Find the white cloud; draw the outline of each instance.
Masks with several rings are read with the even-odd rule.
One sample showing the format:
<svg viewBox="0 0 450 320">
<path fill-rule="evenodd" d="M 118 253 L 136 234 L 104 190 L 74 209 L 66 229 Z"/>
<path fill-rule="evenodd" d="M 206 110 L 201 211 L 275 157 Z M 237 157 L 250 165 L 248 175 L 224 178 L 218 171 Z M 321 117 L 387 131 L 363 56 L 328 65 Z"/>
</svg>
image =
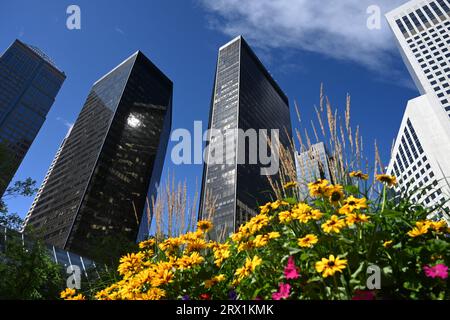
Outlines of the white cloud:
<svg viewBox="0 0 450 320">
<path fill-rule="evenodd" d="M 71 130 L 73 127 L 74 123 L 70 122 L 67 120 L 61 117 L 57 117 L 56 120 L 62 123 L 67 127 L 68 131 L 72 131 Z"/>
<path fill-rule="evenodd" d="M 336 59 L 352 61 L 363 65 L 373 70 L 387 69 L 392 57 L 392 53 L 397 49 L 390 29 L 383 15 L 390 10 L 406 2 L 406 0 L 260 0 L 199 0 L 207 11 L 213 13 L 210 20 L 213 27 L 232 37 L 242 33 L 253 45 L 262 48 L 276 48 L 299 49 L 322 54 Z M 370 30 L 366 27 L 369 16 L 366 9 L 372 5 L 378 5 L 381 10 L 381 30 Z"/>
<path fill-rule="evenodd" d="M 116 26 L 115 29 L 115 31 L 122 35 L 125 35 L 125 32 L 120 28 Z"/>
</svg>

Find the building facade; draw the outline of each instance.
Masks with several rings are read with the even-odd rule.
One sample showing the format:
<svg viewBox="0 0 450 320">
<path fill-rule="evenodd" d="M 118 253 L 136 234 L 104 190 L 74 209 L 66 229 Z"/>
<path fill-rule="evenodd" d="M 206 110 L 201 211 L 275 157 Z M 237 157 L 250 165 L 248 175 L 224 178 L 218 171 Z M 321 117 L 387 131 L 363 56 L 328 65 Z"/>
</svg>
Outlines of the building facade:
<svg viewBox="0 0 450 320">
<path fill-rule="evenodd" d="M 405 63 L 412 76 L 421 95 L 428 94 L 436 98 L 440 107 L 446 115 L 447 121 L 450 116 L 450 0 L 414 0 L 408 2 L 396 9 L 390 12 L 386 16 L 397 41 L 401 53 Z"/>
<path fill-rule="evenodd" d="M 430 208 L 438 208 L 433 212 L 433 216 L 448 219 L 450 194 L 449 184 L 450 172 L 450 160 L 448 156 L 450 148 L 450 2 L 446 0 L 412 0 L 385 15 L 397 40 L 402 57 L 422 96 L 409 101 L 400 128 L 392 153 L 387 173 L 396 175 L 399 179 L 399 183 L 396 189 L 399 193 L 411 195 L 411 199 L 415 202 Z"/>
<path fill-rule="evenodd" d="M 310 146 L 309 150 L 300 153 L 296 153 L 295 161 L 296 163 L 297 179 L 298 179 L 300 195 L 307 198 L 308 192 L 309 194 L 307 184 L 316 181 L 319 179 L 325 179 L 332 182 L 331 172 L 329 167 L 330 161 L 330 157 L 323 142 L 321 142 Z"/>
<path fill-rule="evenodd" d="M 8 167 L 1 167 L 0 180 L 0 195 L 2 195 L 8 186 L 43 124 L 50 109 L 66 77 L 64 73 L 56 66 L 54 62 L 38 48 L 16 40 L 0 57 L 0 142 L 3 146 L 8 157 Z"/>
<path fill-rule="evenodd" d="M 159 182 L 171 127 L 173 84 L 147 57 L 138 51 L 96 82 L 93 87 L 70 133 L 65 140 L 40 191 L 39 195 L 27 215 L 25 228 L 31 227 L 40 231 L 47 243 L 95 260 L 101 253 L 106 242 L 134 241 L 145 236 L 140 234 L 147 232 L 151 217 L 143 217 L 147 200 L 155 196 L 156 186 Z"/>
<path fill-rule="evenodd" d="M 424 95 L 409 101 L 400 128 L 393 150 L 393 157 L 388 168 L 388 173 L 398 177 L 398 183 L 397 191 L 402 194 L 408 194 L 415 203 L 420 203 L 431 208 L 443 206 L 442 210 L 434 212 L 440 217 L 449 218 L 443 213 L 450 213 L 450 203 L 448 203 L 450 192 L 450 126 L 443 124 L 436 113 L 430 111 L 433 101 L 433 96 Z"/>
<path fill-rule="evenodd" d="M 233 231 L 257 212 L 258 206 L 266 203 L 270 198 L 271 187 L 266 175 L 261 174 L 261 170 L 264 166 L 258 158 L 256 162 L 250 160 L 250 156 L 255 156 L 255 150 L 250 150 L 250 138 L 237 134 L 237 130 L 241 129 L 243 133 L 258 132 L 260 142 L 262 137 L 259 130 L 267 130 L 268 136 L 270 130 L 274 129 L 278 130 L 280 143 L 285 147 L 290 147 L 289 140 L 291 136 L 291 125 L 288 99 L 243 38 L 239 36 L 220 48 L 219 51 L 210 113 L 209 128 L 218 132 L 221 137 L 220 139 L 210 131 L 207 148 L 203 177 L 199 216 L 200 219 L 212 219 L 215 227 L 212 233 L 212 238 L 221 239 Z M 219 162 L 212 160 L 219 146 L 223 149 L 219 151 L 224 155 Z"/>
</svg>

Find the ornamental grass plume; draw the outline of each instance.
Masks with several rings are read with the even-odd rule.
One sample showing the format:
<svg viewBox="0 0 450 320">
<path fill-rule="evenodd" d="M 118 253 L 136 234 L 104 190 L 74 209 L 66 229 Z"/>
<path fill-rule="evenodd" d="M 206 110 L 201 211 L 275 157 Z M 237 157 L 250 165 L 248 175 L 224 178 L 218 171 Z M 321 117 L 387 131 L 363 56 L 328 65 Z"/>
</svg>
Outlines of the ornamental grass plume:
<svg viewBox="0 0 450 320">
<path fill-rule="evenodd" d="M 450 230 L 447 223 L 440 218 L 428 219 L 436 210 L 411 203 L 411 196 L 407 194 L 395 194 L 397 177 L 377 174 L 382 170 L 381 160 L 377 159 L 375 174 L 370 175 L 360 127 L 352 127 L 350 113 L 350 96 L 347 96 L 345 115 L 340 118 L 321 87 L 320 105 L 316 109 L 318 125 L 314 126 L 314 137 L 324 140 L 331 155 L 328 163 L 319 163 L 320 172 L 327 167 L 330 172 L 329 177 L 317 176 L 314 181 L 298 181 L 292 150 L 280 148 L 280 176 L 268 177 L 274 199 L 255 209 L 259 212 L 231 233 L 215 237 L 213 222 L 215 204 L 220 199 L 213 199 L 207 207 L 208 214 L 195 226 L 173 229 L 170 237 L 162 216 L 154 222 L 160 226 L 154 237 L 139 244 L 139 251 L 130 253 L 121 259 L 116 279 L 93 289 L 77 293 L 65 290 L 60 297 L 66 299 L 79 295 L 86 298 L 103 300 L 162 299 L 270 300 L 275 299 L 337 300 L 366 299 L 450 299 L 450 287 L 447 267 L 450 263 Z M 378 266 L 382 281 L 381 288 L 374 291 L 367 289 L 370 266 Z M 296 128 L 300 151 L 308 151 L 312 135 L 301 135 L 305 128 Z M 184 206 L 183 196 L 169 196 L 173 212 Z M 173 213 L 171 222 L 176 221 L 177 214 Z M 318 155 L 310 152 L 311 161 Z M 192 211 L 184 210 L 193 216 Z"/>
</svg>

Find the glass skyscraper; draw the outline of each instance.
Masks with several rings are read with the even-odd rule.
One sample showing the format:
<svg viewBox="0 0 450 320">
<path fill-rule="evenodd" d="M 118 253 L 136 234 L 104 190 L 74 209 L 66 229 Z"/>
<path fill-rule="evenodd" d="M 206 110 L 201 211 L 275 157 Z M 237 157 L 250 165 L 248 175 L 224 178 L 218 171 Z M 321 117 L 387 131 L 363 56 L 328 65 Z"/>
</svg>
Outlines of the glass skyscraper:
<svg viewBox="0 0 450 320">
<path fill-rule="evenodd" d="M 173 84 L 151 61 L 138 51 L 95 83 L 74 126 L 62 145 L 36 200 L 27 215 L 25 227 L 30 226 L 41 231 L 46 242 L 55 246 L 93 259 L 97 257 L 100 243 L 107 238 L 113 239 L 117 242 L 124 240 L 133 241 L 146 235 L 151 217 L 143 217 L 147 197 L 151 200 L 156 191 L 156 186 L 159 182 L 171 128 Z"/>
<path fill-rule="evenodd" d="M 3 194 L 9 184 L 44 122 L 49 111 L 66 77 L 64 73 L 54 64 L 50 58 L 37 48 L 17 40 L 0 56 L 0 143 L 5 149 L 9 159 L 8 166 L 1 164 L 0 183 L 0 196 Z"/>
<path fill-rule="evenodd" d="M 239 138 L 239 135 L 233 134 L 233 130 L 240 129 L 245 131 L 253 129 L 257 131 L 261 129 L 269 130 L 278 128 L 280 136 L 280 143 L 285 147 L 289 147 L 289 138 L 292 132 L 288 99 L 243 38 L 239 36 L 219 49 L 209 123 L 209 128 L 221 132 L 225 139 L 232 142 L 225 145 L 223 149 L 224 159 L 221 164 L 211 160 L 218 141 L 215 137 L 208 137 L 209 144 L 204 166 L 199 219 L 211 219 L 215 227 L 212 233 L 212 237 L 220 240 L 257 213 L 259 205 L 265 204 L 270 199 L 271 189 L 267 176 L 261 174 L 262 165 L 258 158 L 258 163 L 252 165 L 249 160 L 250 150 L 246 139 Z M 245 152 L 246 163 L 238 162 L 239 152 Z"/>
</svg>

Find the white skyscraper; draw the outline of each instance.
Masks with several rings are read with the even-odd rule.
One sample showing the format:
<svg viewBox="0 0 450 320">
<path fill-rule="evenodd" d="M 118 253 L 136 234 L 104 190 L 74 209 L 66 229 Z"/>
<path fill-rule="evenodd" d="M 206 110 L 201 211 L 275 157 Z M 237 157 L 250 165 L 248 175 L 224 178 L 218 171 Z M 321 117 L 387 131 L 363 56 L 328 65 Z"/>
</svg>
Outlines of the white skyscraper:
<svg viewBox="0 0 450 320">
<path fill-rule="evenodd" d="M 409 101 L 400 128 L 393 150 L 391 159 L 388 169 L 388 174 L 395 174 L 399 180 L 397 191 L 412 193 L 412 200 L 428 207 L 434 207 L 444 204 L 443 210 L 437 210 L 437 215 L 445 211 L 450 212 L 450 204 L 446 203 L 450 198 L 450 0 L 412 0 L 390 12 L 386 16 L 397 40 L 404 61 L 416 84 L 422 96 Z"/>
<path fill-rule="evenodd" d="M 450 114 L 450 6 L 450 0 L 412 0 L 385 15 L 398 42 L 405 63 L 422 95 L 427 94 L 434 95 L 449 118 Z"/>
<path fill-rule="evenodd" d="M 301 195 L 306 197 L 309 194 L 307 184 L 315 181 L 319 179 L 326 179 L 331 182 L 333 181 L 332 179 L 329 165 L 330 159 L 328 154 L 324 143 L 320 142 L 311 146 L 309 149 L 300 153 L 296 153 L 295 160 L 297 175 L 298 182 Z"/>
</svg>

